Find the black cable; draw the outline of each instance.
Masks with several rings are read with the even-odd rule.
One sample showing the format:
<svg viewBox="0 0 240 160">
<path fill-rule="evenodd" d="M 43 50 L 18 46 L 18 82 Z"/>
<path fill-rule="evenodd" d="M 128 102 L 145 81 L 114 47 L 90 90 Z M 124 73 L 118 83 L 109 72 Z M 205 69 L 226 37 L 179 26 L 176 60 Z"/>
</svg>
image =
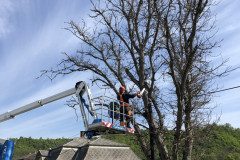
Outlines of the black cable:
<svg viewBox="0 0 240 160">
<path fill-rule="evenodd" d="M 68 139 L 72 139 L 70 138 L 73 137 L 77 135 L 81 135 L 80 134 L 81 133 L 76 134 L 68 138 Z"/>
<path fill-rule="evenodd" d="M 215 93 L 225 91 L 233 89 L 240 88 L 240 86 L 235 86 L 237 87 L 233 87 L 229 88 L 216 91 L 210 92 L 204 93 L 206 94 L 196 95 L 199 96 Z"/>
<path fill-rule="evenodd" d="M 229 88 L 217 91 L 211 92 L 208 93 L 213 93 L 220 92 L 233 89 L 238 88 L 240 87 L 240 86 L 236 86 L 236 87 Z"/>
</svg>

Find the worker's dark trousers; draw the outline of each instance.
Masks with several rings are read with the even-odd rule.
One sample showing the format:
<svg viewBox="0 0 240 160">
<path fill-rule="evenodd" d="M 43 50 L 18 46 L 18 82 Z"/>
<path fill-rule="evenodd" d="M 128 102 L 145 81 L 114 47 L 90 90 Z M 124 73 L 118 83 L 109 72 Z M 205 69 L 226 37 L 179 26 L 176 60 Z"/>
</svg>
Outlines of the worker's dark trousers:
<svg viewBox="0 0 240 160">
<path fill-rule="evenodd" d="M 128 115 L 129 107 L 127 106 L 122 107 L 121 105 L 120 109 L 120 113 L 123 113 L 126 114 L 124 116 L 126 117 L 127 124 L 127 128 L 130 128 L 130 118 L 131 117 L 127 116 Z M 123 116 L 122 114 L 120 114 L 120 121 L 124 121 Z M 123 110 L 124 107 L 124 112 Z"/>
</svg>

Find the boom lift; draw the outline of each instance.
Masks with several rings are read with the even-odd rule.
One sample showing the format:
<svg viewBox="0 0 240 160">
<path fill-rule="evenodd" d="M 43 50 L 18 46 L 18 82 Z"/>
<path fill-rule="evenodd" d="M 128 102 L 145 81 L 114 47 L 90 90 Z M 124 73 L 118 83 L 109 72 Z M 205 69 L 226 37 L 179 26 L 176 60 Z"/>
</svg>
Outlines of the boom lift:
<svg viewBox="0 0 240 160">
<path fill-rule="evenodd" d="M 107 96 L 103 96 L 92 98 L 91 91 L 90 93 L 89 85 L 83 81 L 81 81 L 76 83 L 75 87 L 71 89 L 65 91 L 54 95 L 44 99 L 39 100 L 11 111 L 5 113 L 0 115 L 0 122 L 3 122 L 7 120 L 15 118 L 18 115 L 34 109 L 42 106 L 65 97 L 75 94 L 77 98 L 85 128 L 85 133 L 88 138 L 99 135 L 115 135 L 120 134 L 122 135 L 128 133 L 134 133 L 134 129 L 124 127 L 119 125 L 117 122 L 119 119 L 119 114 L 122 114 L 117 112 L 114 104 L 118 104 L 119 101 L 113 98 Z M 12 155 L 13 151 L 14 141 L 5 140 L 0 138 L 0 160 L 11 160 Z M 82 96 L 87 92 L 88 104 Z M 109 103 L 113 103 L 113 108 L 110 110 Z M 134 109 L 131 116 L 134 120 Z M 98 118 L 98 115 L 101 116 L 101 119 Z M 95 105 L 93 102 L 99 103 Z M 108 118 L 108 122 L 104 119 Z M 110 123 L 110 119 L 112 119 L 112 123 Z M 92 120 L 92 124 L 88 122 Z M 128 115 L 123 114 L 123 117 Z M 108 113 L 113 113 L 111 115 Z"/>
</svg>

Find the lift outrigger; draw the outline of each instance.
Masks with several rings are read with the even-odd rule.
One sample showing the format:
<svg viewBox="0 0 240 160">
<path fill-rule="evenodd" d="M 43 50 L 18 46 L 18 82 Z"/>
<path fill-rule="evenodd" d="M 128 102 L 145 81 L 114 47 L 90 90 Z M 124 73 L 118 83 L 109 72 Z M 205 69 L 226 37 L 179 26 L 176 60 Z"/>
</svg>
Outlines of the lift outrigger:
<svg viewBox="0 0 240 160">
<path fill-rule="evenodd" d="M 120 114 L 123 114 L 123 116 L 127 116 L 126 114 L 118 112 L 117 107 L 120 101 L 118 100 L 104 95 L 99 97 L 93 98 L 92 97 L 88 84 L 82 81 L 76 83 L 75 87 L 71 89 L 65 91 L 54 95 L 44 99 L 39 100 L 11 111 L 5 113 L 0 115 L 0 123 L 13 118 L 18 115 L 42 106 L 44 105 L 63 98 L 71 95 L 76 94 L 82 117 L 84 124 L 85 130 L 85 134 L 89 139 L 93 136 L 104 135 L 117 135 L 121 134 L 121 135 L 134 133 L 134 129 L 125 127 L 119 125 L 119 118 Z M 0 138 L 0 160 L 11 160 L 12 158 L 13 149 L 14 145 L 14 141 L 11 141 Z M 82 96 L 87 92 L 88 104 Z M 130 117 L 134 119 L 134 108 L 132 108 L 133 112 Z M 109 104 L 113 104 L 110 108 Z M 144 90 L 139 93 L 142 94 Z M 98 118 L 100 115 L 101 119 Z M 91 121 L 93 123 L 88 123 Z M 92 103 L 95 102 L 96 104 Z"/>
</svg>

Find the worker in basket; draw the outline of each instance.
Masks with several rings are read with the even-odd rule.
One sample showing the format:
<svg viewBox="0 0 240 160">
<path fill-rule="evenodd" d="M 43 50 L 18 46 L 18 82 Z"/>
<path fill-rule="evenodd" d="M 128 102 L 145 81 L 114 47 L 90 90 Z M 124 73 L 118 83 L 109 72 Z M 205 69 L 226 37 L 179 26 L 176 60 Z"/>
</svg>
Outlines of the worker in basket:
<svg viewBox="0 0 240 160">
<path fill-rule="evenodd" d="M 121 101 L 120 104 L 120 126 L 124 126 L 123 119 L 123 113 L 129 115 L 129 116 L 124 116 L 126 117 L 125 127 L 130 128 L 130 117 L 129 117 L 131 115 L 131 109 L 129 105 L 129 98 L 133 98 L 137 96 L 139 98 L 141 98 L 140 92 L 137 92 L 137 94 L 131 94 L 125 93 L 125 87 L 121 86 L 119 89 L 119 96 L 118 94 L 117 99 Z M 123 109 L 123 107 L 124 108 L 124 112 Z M 125 103 L 122 102 L 127 102 Z M 123 106 L 124 103 L 124 107 Z"/>
</svg>

